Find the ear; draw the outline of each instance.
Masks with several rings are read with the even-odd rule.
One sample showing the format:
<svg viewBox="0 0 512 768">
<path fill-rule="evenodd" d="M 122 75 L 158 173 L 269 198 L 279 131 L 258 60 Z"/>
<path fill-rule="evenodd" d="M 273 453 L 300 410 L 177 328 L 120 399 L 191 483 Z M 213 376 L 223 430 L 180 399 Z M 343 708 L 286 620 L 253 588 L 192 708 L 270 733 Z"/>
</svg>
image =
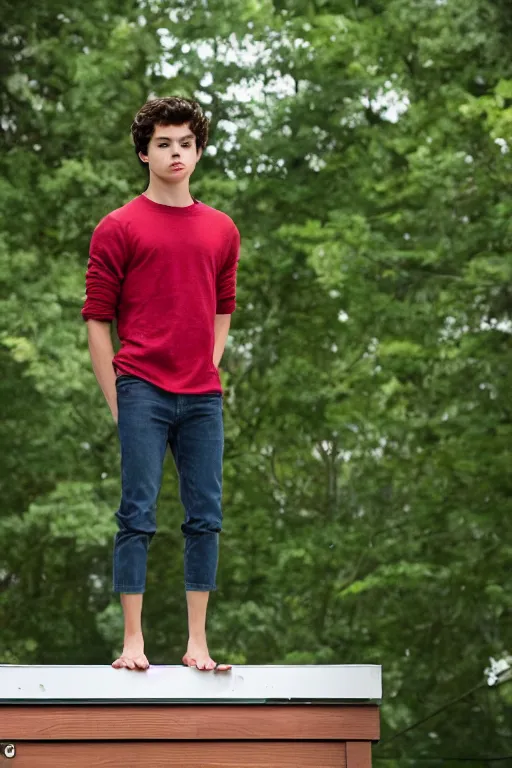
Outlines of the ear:
<svg viewBox="0 0 512 768">
<path fill-rule="evenodd" d="M 198 163 L 201 158 L 203 153 L 203 149 L 201 148 L 200 147 L 197 151 L 197 161 Z"/>
<path fill-rule="evenodd" d="M 148 163 L 148 156 L 143 154 L 142 152 L 139 152 L 138 155 L 142 162 L 147 163 Z"/>
</svg>

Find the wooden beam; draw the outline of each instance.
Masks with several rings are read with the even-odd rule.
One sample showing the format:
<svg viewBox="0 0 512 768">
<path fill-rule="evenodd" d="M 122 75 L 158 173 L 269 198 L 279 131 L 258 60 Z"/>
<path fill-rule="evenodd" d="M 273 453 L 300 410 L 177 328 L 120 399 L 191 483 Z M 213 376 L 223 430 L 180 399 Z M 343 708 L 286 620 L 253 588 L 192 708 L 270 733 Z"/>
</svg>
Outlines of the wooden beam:
<svg viewBox="0 0 512 768">
<path fill-rule="evenodd" d="M 304 742 L 299 744 L 278 742 L 263 742 L 256 744 L 248 742 L 163 742 L 131 743 L 121 742 L 79 743 L 67 742 L 61 743 L 18 743 L 13 764 L 18 768 L 92 768 L 135 768 L 141 766 L 152 768 L 242 768 L 332 768 L 346 768 L 345 753 L 345 744 L 333 742 L 323 744 Z"/>
<path fill-rule="evenodd" d="M 368 741 L 355 741 L 346 743 L 346 768 L 371 768 L 371 743 Z"/>
<path fill-rule="evenodd" d="M 272 739 L 289 740 L 378 740 L 380 736 L 379 710 L 377 706 L 277 705 L 167 705 L 113 706 L 5 705 L 0 708 L 0 740 L 81 740 L 85 739 L 104 740 L 231 740 Z"/>
</svg>

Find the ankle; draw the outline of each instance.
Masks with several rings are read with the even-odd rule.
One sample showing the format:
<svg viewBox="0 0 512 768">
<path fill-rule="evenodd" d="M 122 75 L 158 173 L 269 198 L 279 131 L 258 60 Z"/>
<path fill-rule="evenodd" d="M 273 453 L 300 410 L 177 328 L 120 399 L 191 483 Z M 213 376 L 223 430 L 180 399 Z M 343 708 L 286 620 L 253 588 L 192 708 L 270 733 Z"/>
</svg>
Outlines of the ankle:
<svg viewBox="0 0 512 768">
<path fill-rule="evenodd" d="M 206 633 L 200 633 L 198 634 L 193 634 L 189 635 L 188 644 L 190 646 L 200 646 L 202 647 L 207 645 Z"/>
</svg>

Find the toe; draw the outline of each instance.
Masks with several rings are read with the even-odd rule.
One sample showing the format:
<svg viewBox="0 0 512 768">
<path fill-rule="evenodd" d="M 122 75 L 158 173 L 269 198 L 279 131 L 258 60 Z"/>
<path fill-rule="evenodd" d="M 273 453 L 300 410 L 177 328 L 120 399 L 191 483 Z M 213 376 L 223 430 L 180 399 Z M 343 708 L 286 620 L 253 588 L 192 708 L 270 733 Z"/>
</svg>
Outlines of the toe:
<svg viewBox="0 0 512 768">
<path fill-rule="evenodd" d="M 224 672 L 228 671 L 232 669 L 232 665 L 228 664 L 219 664 L 219 663 L 215 665 L 214 671 L 217 672 Z"/>
<path fill-rule="evenodd" d="M 112 663 L 112 666 L 117 669 L 125 668 L 132 670 L 145 670 L 149 668 L 149 663 L 146 656 L 142 654 L 138 656 L 133 658 L 125 656 L 120 657 Z"/>
</svg>

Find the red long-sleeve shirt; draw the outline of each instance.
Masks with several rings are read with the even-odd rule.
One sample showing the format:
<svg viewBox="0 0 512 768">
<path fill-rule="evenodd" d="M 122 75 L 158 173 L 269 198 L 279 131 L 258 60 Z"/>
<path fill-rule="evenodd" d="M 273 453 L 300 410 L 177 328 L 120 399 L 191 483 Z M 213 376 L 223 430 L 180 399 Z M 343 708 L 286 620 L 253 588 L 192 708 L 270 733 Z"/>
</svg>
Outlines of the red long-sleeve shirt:
<svg viewBox="0 0 512 768">
<path fill-rule="evenodd" d="M 117 374 L 135 374 L 169 392 L 198 394 L 222 390 L 219 374 L 213 361 L 215 339 L 214 326 L 215 314 L 232 314 L 236 307 L 236 278 L 240 247 L 240 233 L 228 215 L 194 199 L 194 204 L 182 208 L 155 203 L 143 194 L 101 219 L 92 236 L 86 276 L 86 299 L 81 312 L 84 321 L 91 319 L 110 322 L 115 318 L 121 346 L 112 363 Z"/>
</svg>

